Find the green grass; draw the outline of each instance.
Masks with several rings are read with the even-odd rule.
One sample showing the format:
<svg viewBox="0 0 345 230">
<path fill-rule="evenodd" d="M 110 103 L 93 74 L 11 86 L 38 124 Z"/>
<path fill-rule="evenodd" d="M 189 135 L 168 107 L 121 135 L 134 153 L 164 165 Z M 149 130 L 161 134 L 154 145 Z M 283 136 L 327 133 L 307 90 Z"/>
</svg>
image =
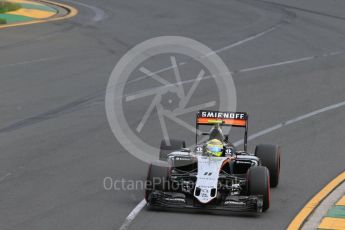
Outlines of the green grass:
<svg viewBox="0 0 345 230">
<path fill-rule="evenodd" d="M 21 8 L 21 5 L 20 4 L 8 2 L 9 1 L 0 0 L 0 13 L 7 13 L 5 12 L 13 11 L 17 10 Z"/>
<path fill-rule="evenodd" d="M 0 17 L 0 26 L 2 24 L 6 24 L 7 23 L 6 19 L 1 19 Z"/>
</svg>

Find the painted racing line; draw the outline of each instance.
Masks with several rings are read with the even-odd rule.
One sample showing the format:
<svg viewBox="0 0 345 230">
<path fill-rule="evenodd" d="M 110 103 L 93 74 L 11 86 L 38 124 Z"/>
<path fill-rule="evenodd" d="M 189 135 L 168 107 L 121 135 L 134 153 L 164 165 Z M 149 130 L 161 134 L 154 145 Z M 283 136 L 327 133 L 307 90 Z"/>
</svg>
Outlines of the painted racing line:
<svg viewBox="0 0 345 230">
<path fill-rule="evenodd" d="M 295 230 L 299 229 L 305 220 L 315 208 L 339 183 L 345 179 L 345 173 L 343 173 L 342 177 L 338 178 L 338 177 L 331 182 L 308 203 L 300 212 L 289 226 L 288 230 Z M 252 140 L 282 128 L 313 117 L 322 113 L 337 109 L 345 106 L 345 101 L 337 103 L 305 114 L 275 125 L 249 136 L 247 140 Z M 140 212 L 146 205 L 145 199 L 143 199 L 130 213 L 126 218 L 119 230 L 126 230 L 132 222 Z M 243 143 L 243 139 L 234 143 L 235 147 Z"/>
</svg>

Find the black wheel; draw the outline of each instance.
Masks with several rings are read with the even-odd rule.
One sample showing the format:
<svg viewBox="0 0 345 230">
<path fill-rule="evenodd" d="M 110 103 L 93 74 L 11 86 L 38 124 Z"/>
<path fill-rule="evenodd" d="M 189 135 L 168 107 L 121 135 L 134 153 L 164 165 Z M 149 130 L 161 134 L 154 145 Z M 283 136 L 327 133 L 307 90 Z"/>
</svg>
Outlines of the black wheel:
<svg viewBox="0 0 345 230">
<path fill-rule="evenodd" d="M 169 166 L 167 162 L 162 161 L 159 161 L 149 164 L 149 168 L 147 176 L 145 192 L 145 197 L 146 201 L 148 201 L 148 197 L 151 192 L 155 190 L 165 191 L 168 187 L 168 182 Z"/>
<path fill-rule="evenodd" d="M 261 161 L 262 165 L 267 167 L 269 169 L 270 175 L 270 183 L 271 187 L 277 187 L 278 183 L 279 183 L 280 167 L 280 157 L 281 159 L 280 147 L 276 145 L 262 144 L 261 145 L 257 145 L 255 151 L 255 156 L 257 156 Z"/>
<path fill-rule="evenodd" d="M 262 166 L 257 166 L 249 169 L 247 173 L 247 186 L 249 195 L 262 195 L 263 197 L 263 206 L 262 210 L 265 211 L 269 208 L 270 204 L 270 188 L 269 175 L 269 171 L 266 167 Z"/>
<path fill-rule="evenodd" d="M 168 154 L 174 151 L 179 150 L 186 147 L 185 141 L 177 140 L 173 139 L 170 139 L 170 145 L 167 145 L 166 141 L 164 140 L 161 141 L 160 147 L 159 160 L 167 160 L 168 156 Z"/>
</svg>

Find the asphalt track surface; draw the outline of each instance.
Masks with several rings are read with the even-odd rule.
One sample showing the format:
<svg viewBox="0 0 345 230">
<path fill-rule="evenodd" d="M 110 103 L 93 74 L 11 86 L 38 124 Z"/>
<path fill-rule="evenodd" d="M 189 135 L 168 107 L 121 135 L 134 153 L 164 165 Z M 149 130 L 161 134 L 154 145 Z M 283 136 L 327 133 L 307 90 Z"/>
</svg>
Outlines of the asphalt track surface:
<svg viewBox="0 0 345 230">
<path fill-rule="evenodd" d="M 97 1 L 86 0 L 82 2 L 63 2 L 79 8 L 79 15 L 69 20 L 0 30 L 0 229 L 118 229 L 131 211 L 143 198 L 143 191 L 106 191 L 103 187 L 103 179 L 108 176 L 117 179 L 140 180 L 145 177 L 147 165 L 126 152 L 114 137 L 107 121 L 104 106 L 104 94 L 108 79 L 116 63 L 130 48 L 147 39 L 158 36 L 175 35 L 193 38 L 216 50 L 232 72 L 236 86 L 238 110 L 250 113 L 250 133 L 255 133 L 279 123 L 345 100 L 345 14 L 345 2 L 336 0 L 272 1 L 247 0 L 243 1 L 206 0 L 174 1 L 163 0 Z M 344 169 L 345 107 L 340 107 L 273 131 L 254 140 L 248 145 L 252 151 L 256 143 L 276 143 L 282 146 L 283 151 L 281 181 L 279 187 L 272 190 L 272 202 L 270 210 L 260 216 L 241 216 L 195 213 L 161 212 L 142 210 L 128 229 L 285 229 L 296 214 L 313 195 Z M 127 107 L 129 123 L 137 124 L 139 114 L 147 108 L 136 104 Z M 195 98 L 195 102 L 214 96 L 218 93 L 201 84 L 202 96 Z M 268 32 L 232 47 L 228 46 L 268 30 Z M 141 85 L 150 89 L 150 81 L 142 80 Z M 135 93 L 137 85 L 133 84 L 128 89 Z M 306 60 L 297 61 L 308 56 Z"/>
</svg>

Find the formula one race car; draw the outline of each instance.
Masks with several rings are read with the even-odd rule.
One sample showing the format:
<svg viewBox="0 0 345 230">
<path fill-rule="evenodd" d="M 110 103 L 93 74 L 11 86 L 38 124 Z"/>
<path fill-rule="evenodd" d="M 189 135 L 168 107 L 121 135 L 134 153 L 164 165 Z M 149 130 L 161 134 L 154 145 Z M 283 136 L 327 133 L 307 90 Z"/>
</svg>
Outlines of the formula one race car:
<svg viewBox="0 0 345 230">
<path fill-rule="evenodd" d="M 185 142 L 176 140 L 161 140 L 160 160 L 150 165 L 146 183 L 145 198 L 149 207 L 182 208 L 204 209 L 251 212 L 259 212 L 266 211 L 270 205 L 270 187 L 276 187 L 279 181 L 280 165 L 280 147 L 275 145 L 257 145 L 254 154 L 247 152 L 248 115 L 246 113 L 238 112 L 198 111 L 196 118 L 196 144 L 194 148 L 190 149 L 185 148 Z M 242 127 L 245 131 L 244 140 L 244 150 L 238 150 L 229 141 L 228 135 L 223 135 L 222 126 Z M 200 134 L 207 135 L 207 140 L 199 145 L 198 139 L 200 135 L 199 125 L 209 125 L 213 126 L 210 132 Z"/>
</svg>

